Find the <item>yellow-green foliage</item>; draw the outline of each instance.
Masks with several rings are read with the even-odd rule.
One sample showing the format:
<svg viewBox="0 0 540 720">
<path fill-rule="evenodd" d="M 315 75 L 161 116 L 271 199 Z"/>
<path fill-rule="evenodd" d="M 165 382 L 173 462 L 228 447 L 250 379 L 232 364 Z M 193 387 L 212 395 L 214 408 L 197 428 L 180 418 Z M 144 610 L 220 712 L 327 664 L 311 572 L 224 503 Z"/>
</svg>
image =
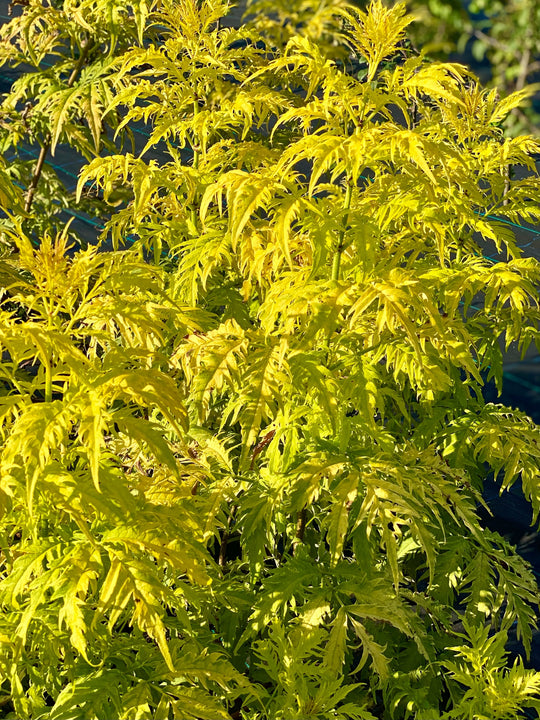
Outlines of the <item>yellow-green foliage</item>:
<svg viewBox="0 0 540 720">
<path fill-rule="evenodd" d="M 123 119 L 118 129 L 144 119 L 151 137 L 143 153 L 96 157 L 81 173 L 79 190 L 93 182 L 106 199 L 123 187 L 129 199 L 114 211 L 105 233 L 116 249 L 70 251 L 66 231 L 32 246 L 15 204 L 6 230 L 15 252 L 2 262 L 0 475 L 2 568 L 0 587 L 0 698 L 5 718 L 49 719 L 318 720 L 517 718 L 525 707 L 540 709 L 540 674 L 509 662 L 503 649 L 512 626 L 528 652 L 540 597 L 532 571 L 504 539 L 479 527 L 482 483 L 492 471 L 504 490 L 520 479 L 536 516 L 540 510 L 540 430 L 523 413 L 483 401 L 484 382 L 502 380 L 502 347 L 515 343 L 523 350 L 538 339 L 540 263 L 521 254 L 507 221 L 537 220 L 539 184 L 532 157 L 540 148 L 530 137 L 505 138 L 498 125 L 527 92 L 500 100 L 460 66 L 432 63 L 402 48 L 409 19 L 401 4 L 389 9 L 377 0 L 363 13 L 341 2 L 319 4 L 308 33 L 277 33 L 275 22 L 257 20 L 237 30 L 218 27 L 226 8 L 217 0 L 164 0 L 138 12 L 159 35 L 111 60 L 105 112 Z M 508 173 L 512 165 L 527 166 L 531 176 L 515 181 Z M 345 72 L 352 61 L 364 68 L 363 81 Z M 5 179 L 5 202 L 17 200 Z"/>
<path fill-rule="evenodd" d="M 33 235 L 62 229 L 62 220 L 57 216 L 66 207 L 72 213 L 76 205 L 72 192 L 68 191 L 52 165 L 30 160 L 32 153 L 28 145 L 40 153 L 40 161 L 54 155 L 59 144 L 69 145 L 75 159 L 83 155 L 88 161 L 105 149 L 110 153 L 118 151 L 123 134 L 114 142 L 112 138 L 122 118 L 109 108 L 115 92 L 111 82 L 114 60 L 128 48 L 152 36 L 152 28 L 148 22 L 148 15 L 155 4 L 146 0 L 119 3 L 115 0 L 72 0 L 44 2 L 40 0 L 25 0 L 10 5 L 14 19 L 0 26 L 0 66 L 23 67 L 28 71 L 18 77 L 0 104 L 0 152 L 11 154 L 7 172 L 14 182 L 27 188 L 23 205 L 28 211 L 33 205 L 34 213 L 26 219 L 25 230 Z M 100 213 L 101 203 L 85 197 L 76 208 L 94 215 Z M 7 223 L 3 217 L 0 226 Z"/>
<path fill-rule="evenodd" d="M 540 4 L 535 0 L 472 0 L 466 4 L 458 0 L 409 0 L 408 5 L 418 19 L 417 39 L 426 42 L 431 53 L 450 52 L 458 47 L 462 52 L 468 45 L 475 59 L 482 61 L 482 70 L 491 75 L 489 84 L 499 89 L 502 94 L 521 89 L 528 83 L 537 82 L 540 63 Z M 539 136 L 540 118 L 538 102 L 540 86 L 536 83 L 536 97 L 534 103 L 515 108 L 505 122 L 505 127 L 514 134 L 529 132 Z"/>
<path fill-rule="evenodd" d="M 484 77 L 489 77 L 489 87 L 497 87 L 502 96 L 519 90 L 529 83 L 536 82 L 536 100 L 514 108 L 504 121 L 505 130 L 515 135 L 525 132 L 538 136 L 540 119 L 538 104 L 540 87 L 537 82 L 540 63 L 540 5 L 537 0 L 436 0 L 406 0 L 406 5 L 415 21 L 408 29 L 407 45 L 420 48 L 432 58 L 447 58 L 449 54 L 457 52 L 480 62 L 478 68 Z M 317 43 L 332 41 L 332 33 L 327 31 L 332 15 L 332 6 L 339 5 L 340 0 L 329 3 L 313 4 L 311 0 L 291 2 L 287 0 L 247 0 L 248 11 L 263 25 L 266 34 L 271 34 L 277 44 L 281 44 L 296 33 L 317 38 Z M 369 5 L 369 0 L 352 0 L 355 6 L 364 9 Z M 398 0 L 389 0 L 389 4 L 396 5 Z M 333 55 L 337 56 L 337 48 L 333 47 Z"/>
</svg>

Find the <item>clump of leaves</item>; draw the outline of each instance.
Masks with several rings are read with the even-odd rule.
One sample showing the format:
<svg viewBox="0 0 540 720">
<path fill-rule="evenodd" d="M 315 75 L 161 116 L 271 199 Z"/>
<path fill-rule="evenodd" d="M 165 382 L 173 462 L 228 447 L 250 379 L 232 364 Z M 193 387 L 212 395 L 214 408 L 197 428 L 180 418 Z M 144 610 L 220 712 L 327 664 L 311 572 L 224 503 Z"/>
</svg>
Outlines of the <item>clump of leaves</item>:
<svg viewBox="0 0 540 720">
<path fill-rule="evenodd" d="M 454 52 L 471 52 L 475 60 L 481 63 L 480 70 L 491 87 L 496 87 L 502 95 L 521 89 L 529 83 L 537 83 L 540 77 L 540 6 L 536 0 L 473 0 L 465 4 L 459 0 L 431 0 L 427 2 L 409 0 L 408 6 L 419 20 L 413 33 L 416 44 L 437 57 Z M 533 102 L 513 109 L 504 124 L 507 131 L 515 135 L 526 132 L 538 136 L 540 95 L 538 84 Z M 366 5 L 362 0 L 359 4 Z"/>
<path fill-rule="evenodd" d="M 119 112 L 124 126 L 145 120 L 151 134 L 144 152 L 94 159 L 82 172 L 79 188 L 94 182 L 106 200 L 117 187 L 130 187 L 133 199 L 113 214 L 106 231 L 116 250 L 70 252 L 65 234 L 44 238 L 36 250 L 15 221 L 12 236 L 19 255 L 2 263 L 10 282 L 2 309 L 2 550 L 0 665 L 6 717 L 51 718 L 84 717 L 280 720 L 307 718 L 509 718 L 540 705 L 540 675 L 508 660 L 503 647 L 513 627 L 528 654 L 540 595 L 531 569 L 504 539 L 479 527 L 483 480 L 491 471 L 504 491 L 519 479 L 537 517 L 540 431 L 523 413 L 483 401 L 485 379 L 502 384 L 501 345 L 538 343 L 540 263 L 522 255 L 506 222 L 539 217 L 533 156 L 540 148 L 531 137 L 504 138 L 498 125 L 527 96 L 524 90 L 501 101 L 458 65 L 431 63 L 404 48 L 406 10 L 373 0 L 366 13 L 337 2 L 319 7 L 325 22 L 279 43 L 274 23 L 254 23 L 237 30 L 218 27 L 226 7 L 215 0 L 164 0 L 148 18 L 160 31 L 160 42 L 126 51 L 110 79 L 120 89 L 107 112 Z M 520 181 L 507 176 L 510 163 L 530 167 L 531 176 Z M 347 55 L 366 72 L 348 73 Z M 120 249 L 128 234 L 136 242 L 127 252 Z"/>
<path fill-rule="evenodd" d="M 99 216 L 104 210 L 99 202 L 75 203 L 73 188 L 65 186 L 66 163 L 54 164 L 54 157 L 58 149 L 69 152 L 71 162 L 80 163 L 104 152 L 117 152 L 122 145 L 123 136 L 113 138 L 121 119 L 115 112 L 107 110 L 115 91 L 110 79 L 112 63 L 128 48 L 143 41 L 143 31 L 148 38 L 153 34 L 147 20 L 154 3 L 145 0 L 121 3 L 114 0 L 54 1 L 27 0 L 11 5 L 11 19 L 0 26 L 0 67 L 7 67 L 19 74 L 2 99 L 0 106 L 0 150 L 8 155 L 12 180 L 24 190 L 25 230 L 36 241 L 43 232 L 61 231 L 66 219 L 59 214 L 69 205 L 72 214 L 75 210 Z M 3 217 L 2 226 L 12 227 L 8 219 Z"/>
</svg>

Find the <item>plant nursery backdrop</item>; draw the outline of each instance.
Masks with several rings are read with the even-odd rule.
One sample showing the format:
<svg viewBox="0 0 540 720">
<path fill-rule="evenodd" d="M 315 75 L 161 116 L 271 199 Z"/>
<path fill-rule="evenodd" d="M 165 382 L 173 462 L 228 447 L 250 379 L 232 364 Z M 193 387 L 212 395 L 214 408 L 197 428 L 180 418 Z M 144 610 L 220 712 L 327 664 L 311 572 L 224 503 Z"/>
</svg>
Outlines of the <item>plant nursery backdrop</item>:
<svg viewBox="0 0 540 720">
<path fill-rule="evenodd" d="M 512 224 L 536 223 L 540 218 L 537 139 L 505 130 L 535 91 L 524 86 L 509 95 L 484 88 L 465 66 L 432 60 L 407 38 L 411 19 L 402 5 L 373 0 L 365 11 L 340 0 L 303 1 L 306 22 L 285 22 L 261 5 L 239 29 L 227 26 L 227 5 L 220 0 L 12 0 L 11 17 L 0 29 L 0 63 L 22 71 L 0 105 L 1 296 L 0 315 L 0 717 L 16 720 L 503 720 L 539 716 L 540 674 L 527 665 L 540 597 L 535 574 L 510 543 L 480 522 L 487 512 L 482 492 L 489 481 L 503 494 L 519 482 L 536 520 L 540 511 L 540 428 L 524 413 L 487 400 L 488 383 L 501 392 L 504 348 L 540 346 L 539 263 L 517 245 Z M 54 158 L 69 147 L 85 159 L 75 197 L 54 171 Z M 66 212 L 105 224 L 100 242 L 90 242 L 65 221 Z M 510 656 L 505 647 L 513 637 L 522 651 Z"/>
</svg>

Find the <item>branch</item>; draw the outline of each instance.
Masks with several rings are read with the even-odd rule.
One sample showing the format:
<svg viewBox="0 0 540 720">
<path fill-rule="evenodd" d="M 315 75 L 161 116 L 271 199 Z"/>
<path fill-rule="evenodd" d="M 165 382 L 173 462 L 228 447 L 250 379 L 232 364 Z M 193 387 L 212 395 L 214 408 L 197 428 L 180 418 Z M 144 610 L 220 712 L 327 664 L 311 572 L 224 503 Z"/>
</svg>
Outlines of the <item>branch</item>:
<svg viewBox="0 0 540 720">
<path fill-rule="evenodd" d="M 341 256 L 344 249 L 343 242 L 348 221 L 352 195 L 352 184 L 350 179 L 347 184 L 346 192 L 344 202 L 344 206 L 345 214 L 344 214 L 342 226 L 339 232 L 336 250 L 333 257 L 332 274 L 332 280 L 339 280 Z"/>
<path fill-rule="evenodd" d="M 526 48 L 522 54 L 519 67 L 519 73 L 516 82 L 516 90 L 520 90 L 524 88 L 529 72 L 529 66 L 531 53 L 529 48 Z"/>
<path fill-rule="evenodd" d="M 42 172 L 45 161 L 51 146 L 51 137 L 49 133 L 41 149 L 26 196 L 24 209 L 27 214 L 30 211 L 35 194 Z M 90 51 L 94 44 L 94 40 L 90 37 L 82 47 L 81 54 L 76 65 L 73 69 L 67 83 L 67 88 L 71 88 L 79 76 L 81 71 Z"/>
<path fill-rule="evenodd" d="M 250 465 L 250 471 L 253 470 L 255 460 L 258 455 L 268 446 L 275 435 L 275 430 L 269 431 L 255 447 L 253 450 Z"/>
<path fill-rule="evenodd" d="M 507 52 L 508 48 L 506 46 L 494 38 L 487 34 L 482 31 L 476 29 L 473 33 L 474 37 L 484 42 L 488 45 L 499 50 Z"/>
</svg>

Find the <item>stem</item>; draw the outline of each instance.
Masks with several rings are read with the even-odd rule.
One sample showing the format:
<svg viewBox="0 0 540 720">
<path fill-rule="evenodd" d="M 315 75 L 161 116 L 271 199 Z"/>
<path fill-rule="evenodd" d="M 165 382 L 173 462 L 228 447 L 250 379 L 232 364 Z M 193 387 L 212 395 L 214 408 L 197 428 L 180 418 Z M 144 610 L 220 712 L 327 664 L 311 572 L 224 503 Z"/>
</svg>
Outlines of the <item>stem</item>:
<svg viewBox="0 0 540 720">
<path fill-rule="evenodd" d="M 199 151 L 194 141 L 193 146 L 193 168 L 197 170 L 199 163 Z M 193 103 L 193 111 L 194 119 L 199 114 L 199 110 L 198 99 L 196 96 Z M 195 136 L 194 139 L 195 141 Z"/>
<path fill-rule="evenodd" d="M 45 402 L 49 403 L 52 402 L 52 358 L 48 357 L 45 363 Z"/>
<path fill-rule="evenodd" d="M 227 546 L 229 535 L 228 531 L 224 531 L 221 541 L 218 562 L 219 568 L 225 569 L 226 563 L 226 554 Z"/>
<path fill-rule="evenodd" d="M 516 90 L 522 90 L 526 84 L 527 78 L 530 72 L 531 54 L 531 47 L 535 47 L 533 34 L 531 30 L 533 26 L 532 9 L 529 14 L 529 21 L 524 44 L 525 46 L 520 58 L 519 69 L 519 74 L 516 81 Z"/>
<path fill-rule="evenodd" d="M 52 381 L 52 365 L 53 361 L 52 344 L 49 340 L 47 344 L 46 353 L 46 357 L 44 358 L 45 374 L 45 381 L 44 396 L 45 402 L 49 403 L 52 402 L 52 394 L 53 390 Z M 47 327 L 47 332 L 49 337 L 53 327 L 53 319 L 51 306 L 48 303 L 46 306 L 48 318 Z"/>
<path fill-rule="evenodd" d="M 340 243 L 335 252 L 333 257 L 332 272 L 332 280 L 339 280 L 340 269 L 342 248 Z"/>
<path fill-rule="evenodd" d="M 270 443 L 275 435 L 276 430 L 272 430 L 266 434 L 261 441 L 257 444 L 253 450 L 249 470 L 251 471 L 253 470 L 254 464 L 256 458 Z"/>
<path fill-rule="evenodd" d="M 506 51 L 507 49 L 505 45 L 496 39 L 481 31 L 477 29 L 473 32 L 474 37 L 481 40 L 492 47 L 501 50 Z"/>
<path fill-rule="evenodd" d="M 24 205 L 25 212 L 29 212 L 32 204 L 33 200 L 46 158 L 51 145 L 50 135 L 48 135 L 45 143 L 41 148 L 40 152 L 26 196 L 25 201 L 25 207 Z"/>
<path fill-rule="evenodd" d="M 194 169 L 198 169 L 199 163 L 199 151 L 197 148 L 194 132 L 193 134 L 192 144 L 193 156 L 193 163 L 192 165 Z M 191 222 L 194 228 L 198 227 L 197 226 L 197 214 L 194 202 L 193 204 L 192 202 L 190 210 L 190 216 Z M 194 118 L 199 114 L 199 110 L 198 99 L 196 95 L 193 104 L 193 114 Z"/>
<path fill-rule="evenodd" d="M 297 527 L 296 536 L 300 542 L 303 542 L 305 533 L 306 522 L 307 518 L 307 511 L 305 507 L 298 513 Z"/>
<path fill-rule="evenodd" d="M 237 507 L 238 506 L 234 505 L 228 519 L 227 527 L 224 531 L 221 540 L 218 560 L 218 564 L 221 569 L 225 571 L 227 562 L 226 557 L 227 546 L 230 535 L 230 531 L 233 524 L 236 513 Z"/>
<path fill-rule="evenodd" d="M 190 217 L 192 225 L 196 228 L 196 223 L 197 219 L 196 210 L 194 206 L 192 205 L 190 209 Z"/>
<path fill-rule="evenodd" d="M 510 163 L 505 169 L 505 182 L 504 186 L 503 203 L 502 201 L 503 206 L 507 206 L 508 202 L 507 195 L 510 190 L 511 186 L 511 182 L 513 175 L 513 167 Z"/>
<path fill-rule="evenodd" d="M 516 83 L 516 90 L 520 90 L 524 88 L 529 72 L 529 66 L 531 54 L 528 47 L 522 54 L 520 61 L 520 68 L 518 77 Z"/>
<path fill-rule="evenodd" d="M 344 203 L 344 207 L 345 213 L 343 219 L 342 227 L 339 232 L 336 250 L 334 254 L 332 268 L 332 280 L 339 281 L 341 260 L 341 256 L 344 249 L 343 243 L 346 229 L 348 223 L 350 204 L 351 206 L 352 192 L 352 185 L 350 179 L 347 184 L 347 185 Z"/>
<path fill-rule="evenodd" d="M 44 144 L 41 148 L 39 157 L 34 170 L 31 181 L 28 188 L 25 200 L 25 212 L 29 212 L 31 208 L 35 194 L 42 172 L 45 161 L 51 147 L 52 141 L 50 132 L 46 137 Z M 88 39 L 82 47 L 81 54 L 76 64 L 71 73 L 67 83 L 67 88 L 71 88 L 77 79 L 87 58 L 88 54 L 94 43 L 93 39 Z"/>
<path fill-rule="evenodd" d="M 307 517 L 307 510 L 305 506 L 298 514 L 297 523 L 296 533 L 296 537 L 295 541 L 293 545 L 293 555 L 295 555 L 296 547 L 301 543 L 303 543 L 304 539 Z"/>
<path fill-rule="evenodd" d="M 81 55 L 80 55 L 76 65 L 72 71 L 67 83 L 67 87 L 70 88 L 73 86 L 79 75 L 87 59 L 88 55 L 94 44 L 94 38 L 89 38 L 82 47 Z"/>
</svg>

